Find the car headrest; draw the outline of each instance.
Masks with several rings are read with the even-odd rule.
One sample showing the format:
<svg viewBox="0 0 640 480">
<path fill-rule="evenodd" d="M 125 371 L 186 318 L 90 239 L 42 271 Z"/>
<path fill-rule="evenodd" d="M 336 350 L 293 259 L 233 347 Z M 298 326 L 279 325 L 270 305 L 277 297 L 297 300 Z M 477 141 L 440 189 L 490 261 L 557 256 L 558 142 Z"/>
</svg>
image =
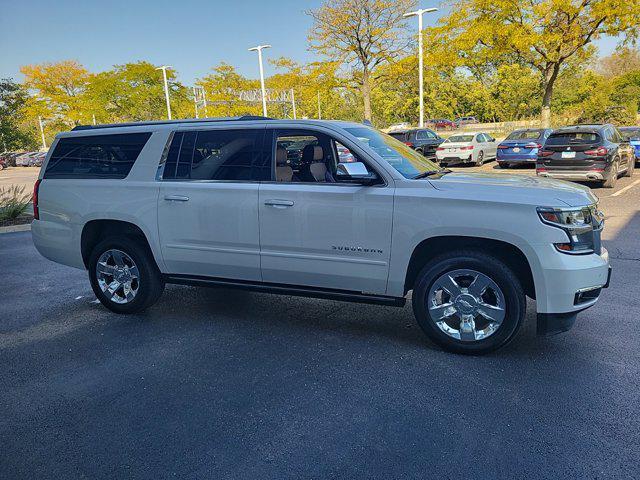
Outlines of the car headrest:
<svg viewBox="0 0 640 480">
<path fill-rule="evenodd" d="M 303 150 L 303 154 L 302 158 L 305 163 L 309 163 L 323 160 L 324 156 L 323 153 L 323 149 L 321 146 L 313 145 L 306 145 Z"/>
<path fill-rule="evenodd" d="M 277 147 L 276 152 L 276 165 L 278 166 L 282 166 L 287 165 L 287 150 L 283 147 Z"/>
</svg>

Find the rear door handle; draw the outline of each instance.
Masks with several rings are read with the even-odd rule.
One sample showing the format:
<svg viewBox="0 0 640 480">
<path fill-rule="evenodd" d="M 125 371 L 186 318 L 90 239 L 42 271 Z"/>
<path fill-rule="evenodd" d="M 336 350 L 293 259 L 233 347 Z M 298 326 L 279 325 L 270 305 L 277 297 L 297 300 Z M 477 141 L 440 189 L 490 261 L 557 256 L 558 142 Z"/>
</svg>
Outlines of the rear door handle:
<svg viewBox="0 0 640 480">
<path fill-rule="evenodd" d="M 167 201 L 173 201 L 184 202 L 189 201 L 189 197 L 180 195 L 168 195 L 163 198 Z"/>
<path fill-rule="evenodd" d="M 294 205 L 294 201 L 287 200 L 283 200 L 271 199 L 269 200 L 265 200 L 264 204 L 268 206 L 272 206 L 278 208 L 290 207 Z"/>
</svg>

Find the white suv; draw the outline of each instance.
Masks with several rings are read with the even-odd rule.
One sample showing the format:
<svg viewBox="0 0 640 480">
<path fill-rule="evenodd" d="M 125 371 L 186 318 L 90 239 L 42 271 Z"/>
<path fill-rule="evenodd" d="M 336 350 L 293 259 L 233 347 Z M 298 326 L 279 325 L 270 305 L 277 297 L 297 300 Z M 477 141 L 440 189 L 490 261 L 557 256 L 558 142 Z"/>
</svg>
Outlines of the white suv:
<svg viewBox="0 0 640 480">
<path fill-rule="evenodd" d="M 600 241 L 603 220 L 590 189 L 556 180 L 517 176 L 450 173 L 398 141 L 363 124 L 332 121 L 293 121 L 241 116 L 234 118 L 79 127 L 59 135 L 51 148 L 34 191 L 33 241 L 42 255 L 57 262 L 89 271 L 91 286 L 102 304 L 116 313 L 135 313 L 156 303 L 166 283 L 244 288 L 260 291 L 402 306 L 410 290 L 417 322 L 434 342 L 454 352 L 481 353 L 498 348 L 512 339 L 525 319 L 526 296 L 536 299 L 539 334 L 568 331 L 580 311 L 595 304 L 610 275 L 608 256 Z M 340 149 L 348 149 L 352 157 L 340 163 Z"/>
</svg>

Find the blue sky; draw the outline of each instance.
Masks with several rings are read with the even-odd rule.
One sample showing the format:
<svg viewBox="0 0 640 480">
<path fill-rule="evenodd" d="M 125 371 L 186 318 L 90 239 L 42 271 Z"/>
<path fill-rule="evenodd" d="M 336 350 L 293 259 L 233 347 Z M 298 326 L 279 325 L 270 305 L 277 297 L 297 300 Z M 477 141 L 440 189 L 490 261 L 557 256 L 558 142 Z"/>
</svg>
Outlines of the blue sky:
<svg viewBox="0 0 640 480">
<path fill-rule="evenodd" d="M 78 60 L 90 70 L 95 72 L 107 69 L 114 65 L 140 60 L 147 60 L 156 64 L 166 64 L 174 66 L 180 80 L 187 84 L 208 73 L 213 66 L 223 61 L 234 65 L 242 74 L 256 78 L 258 74 L 256 54 L 246 51 L 248 47 L 261 43 L 270 43 L 274 47 L 266 52 L 266 58 L 286 56 L 302 62 L 317 59 L 307 48 L 307 33 L 311 25 L 310 19 L 303 11 L 321 5 L 321 0 L 210 0 L 206 1 L 196 0 L 128 0 L 79 1 L 75 0 L 0 0 L 0 78 L 9 77 L 22 80 L 19 70 L 21 65 L 70 59 Z M 605 39 L 598 42 L 601 53 L 606 55 L 615 49 L 615 39 Z M 437 6 L 439 1 L 421 1 L 421 7 Z M 426 15 L 425 20 L 426 26 L 436 20 L 438 15 Z M 267 75 L 273 71 L 269 65 L 265 65 Z M 415 18 L 410 26 L 415 29 Z"/>
</svg>

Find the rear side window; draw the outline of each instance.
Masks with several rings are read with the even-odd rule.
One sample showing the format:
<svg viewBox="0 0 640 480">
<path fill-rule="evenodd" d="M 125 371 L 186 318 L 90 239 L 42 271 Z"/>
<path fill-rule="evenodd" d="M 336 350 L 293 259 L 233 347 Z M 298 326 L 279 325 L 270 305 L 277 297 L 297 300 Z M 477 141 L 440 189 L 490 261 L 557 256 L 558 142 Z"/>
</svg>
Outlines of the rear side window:
<svg viewBox="0 0 640 480">
<path fill-rule="evenodd" d="M 150 137 L 152 133 L 137 133 L 133 134 L 119 134 L 60 138 L 46 168 L 44 178 L 108 178 L 120 179 L 125 178 L 129 173 L 144 146 Z"/>
<path fill-rule="evenodd" d="M 601 139 L 599 134 L 592 132 L 559 132 L 557 133 L 552 133 L 547 140 L 546 145 L 587 145 L 600 143 Z"/>
<path fill-rule="evenodd" d="M 263 149 L 264 130 L 248 129 L 246 130 L 215 130 L 180 132 L 174 133 L 167 155 L 162 174 L 163 180 L 217 180 L 240 181 L 258 181 L 271 179 L 271 168 L 269 155 Z"/>
</svg>

